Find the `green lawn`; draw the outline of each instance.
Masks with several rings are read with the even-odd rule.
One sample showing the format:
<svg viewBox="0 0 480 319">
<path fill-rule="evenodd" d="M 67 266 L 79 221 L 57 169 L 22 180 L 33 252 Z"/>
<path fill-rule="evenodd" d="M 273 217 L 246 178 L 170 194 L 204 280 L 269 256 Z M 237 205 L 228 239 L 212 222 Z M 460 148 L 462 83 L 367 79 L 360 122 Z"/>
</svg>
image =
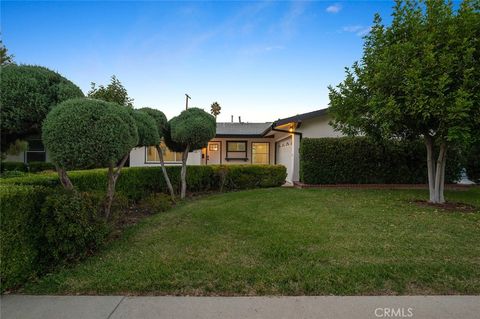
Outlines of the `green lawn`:
<svg viewBox="0 0 480 319">
<path fill-rule="evenodd" d="M 126 231 L 122 238 L 112 243 L 98 254 L 69 269 L 63 269 L 26 286 L 22 291 L 28 293 L 79 294 L 124 294 L 227 295 L 315 295 L 334 294 L 339 295 L 368 294 L 480 294 L 480 188 L 463 191 L 447 191 L 448 200 L 467 202 L 478 207 L 475 213 L 450 212 L 428 207 L 421 207 L 409 201 L 427 198 L 427 192 L 422 190 L 355 190 L 333 189 L 307 190 L 275 188 L 214 195 L 184 203 L 165 213 L 147 218 Z"/>
</svg>

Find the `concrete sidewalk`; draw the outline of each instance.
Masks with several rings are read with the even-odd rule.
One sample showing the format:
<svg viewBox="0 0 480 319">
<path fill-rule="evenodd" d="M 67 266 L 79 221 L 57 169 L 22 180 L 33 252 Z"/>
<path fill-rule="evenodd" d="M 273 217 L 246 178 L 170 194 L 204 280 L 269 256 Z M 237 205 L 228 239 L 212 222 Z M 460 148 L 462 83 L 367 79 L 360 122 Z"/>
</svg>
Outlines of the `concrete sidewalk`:
<svg viewBox="0 0 480 319">
<path fill-rule="evenodd" d="M 353 318 L 357 319 L 370 318 L 387 318 L 476 319 L 480 318 L 480 296 L 379 296 L 340 297 L 334 296 L 306 297 L 134 297 L 112 296 L 46 296 L 6 295 L 1 298 L 1 319 L 19 318 L 23 319 L 36 318 L 46 318 L 50 319 L 65 318 L 71 319 L 82 318 L 94 319 L 99 318 L 197 318 L 201 319 L 256 318 L 313 318 L 317 319 L 328 318 Z"/>
</svg>

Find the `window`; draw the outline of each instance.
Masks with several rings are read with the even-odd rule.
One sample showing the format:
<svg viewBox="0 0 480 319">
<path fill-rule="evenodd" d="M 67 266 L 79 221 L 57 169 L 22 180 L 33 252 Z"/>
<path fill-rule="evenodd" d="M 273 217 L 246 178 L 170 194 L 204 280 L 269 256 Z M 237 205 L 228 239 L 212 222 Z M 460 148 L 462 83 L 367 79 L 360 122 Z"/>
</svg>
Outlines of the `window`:
<svg viewBox="0 0 480 319">
<path fill-rule="evenodd" d="M 246 161 L 247 159 L 247 142 L 245 141 L 227 141 L 227 150 L 226 159 L 229 160 L 242 160 Z"/>
<path fill-rule="evenodd" d="M 246 143 L 245 141 L 235 142 L 228 141 L 227 144 L 227 151 L 230 152 L 246 152 Z"/>
<path fill-rule="evenodd" d="M 26 153 L 26 162 L 28 163 L 36 161 L 43 162 L 47 161 L 46 160 L 46 155 L 45 148 L 41 139 L 37 138 L 35 139 L 29 139 L 27 140 L 28 144 L 28 147 Z"/>
<path fill-rule="evenodd" d="M 211 143 L 213 144 L 209 144 L 209 151 L 218 151 L 219 147 L 218 143 Z"/>
<path fill-rule="evenodd" d="M 265 143 L 255 142 L 253 143 L 252 144 L 252 164 L 269 164 L 270 160 L 269 159 L 269 149 L 270 143 Z"/>
<path fill-rule="evenodd" d="M 166 162 L 180 162 L 182 159 L 182 153 L 180 152 L 173 152 L 168 149 L 164 143 L 165 142 L 161 142 L 160 147 L 162 150 L 163 160 Z M 160 158 L 157 151 L 156 147 L 152 146 L 148 147 L 147 146 L 146 155 L 146 162 L 160 162 Z"/>
</svg>

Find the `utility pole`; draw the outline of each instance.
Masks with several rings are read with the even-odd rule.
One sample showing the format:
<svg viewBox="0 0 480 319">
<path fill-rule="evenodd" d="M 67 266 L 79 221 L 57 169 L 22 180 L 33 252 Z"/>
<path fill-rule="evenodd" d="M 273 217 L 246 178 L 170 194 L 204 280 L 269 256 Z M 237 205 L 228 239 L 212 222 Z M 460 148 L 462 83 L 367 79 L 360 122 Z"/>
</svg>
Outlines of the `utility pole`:
<svg viewBox="0 0 480 319">
<path fill-rule="evenodd" d="M 188 100 L 192 98 L 187 94 L 185 94 L 186 98 L 186 111 L 188 108 Z"/>
</svg>

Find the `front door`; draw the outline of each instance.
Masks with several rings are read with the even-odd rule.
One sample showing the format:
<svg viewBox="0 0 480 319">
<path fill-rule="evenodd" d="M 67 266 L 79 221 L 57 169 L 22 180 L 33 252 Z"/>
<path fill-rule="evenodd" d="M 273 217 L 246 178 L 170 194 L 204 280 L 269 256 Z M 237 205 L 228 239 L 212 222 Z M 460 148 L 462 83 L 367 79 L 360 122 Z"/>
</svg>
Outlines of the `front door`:
<svg viewBox="0 0 480 319">
<path fill-rule="evenodd" d="M 209 164 L 220 164 L 221 154 L 221 146 L 220 142 L 209 142 L 207 147 L 206 154 L 206 163 Z"/>
</svg>

